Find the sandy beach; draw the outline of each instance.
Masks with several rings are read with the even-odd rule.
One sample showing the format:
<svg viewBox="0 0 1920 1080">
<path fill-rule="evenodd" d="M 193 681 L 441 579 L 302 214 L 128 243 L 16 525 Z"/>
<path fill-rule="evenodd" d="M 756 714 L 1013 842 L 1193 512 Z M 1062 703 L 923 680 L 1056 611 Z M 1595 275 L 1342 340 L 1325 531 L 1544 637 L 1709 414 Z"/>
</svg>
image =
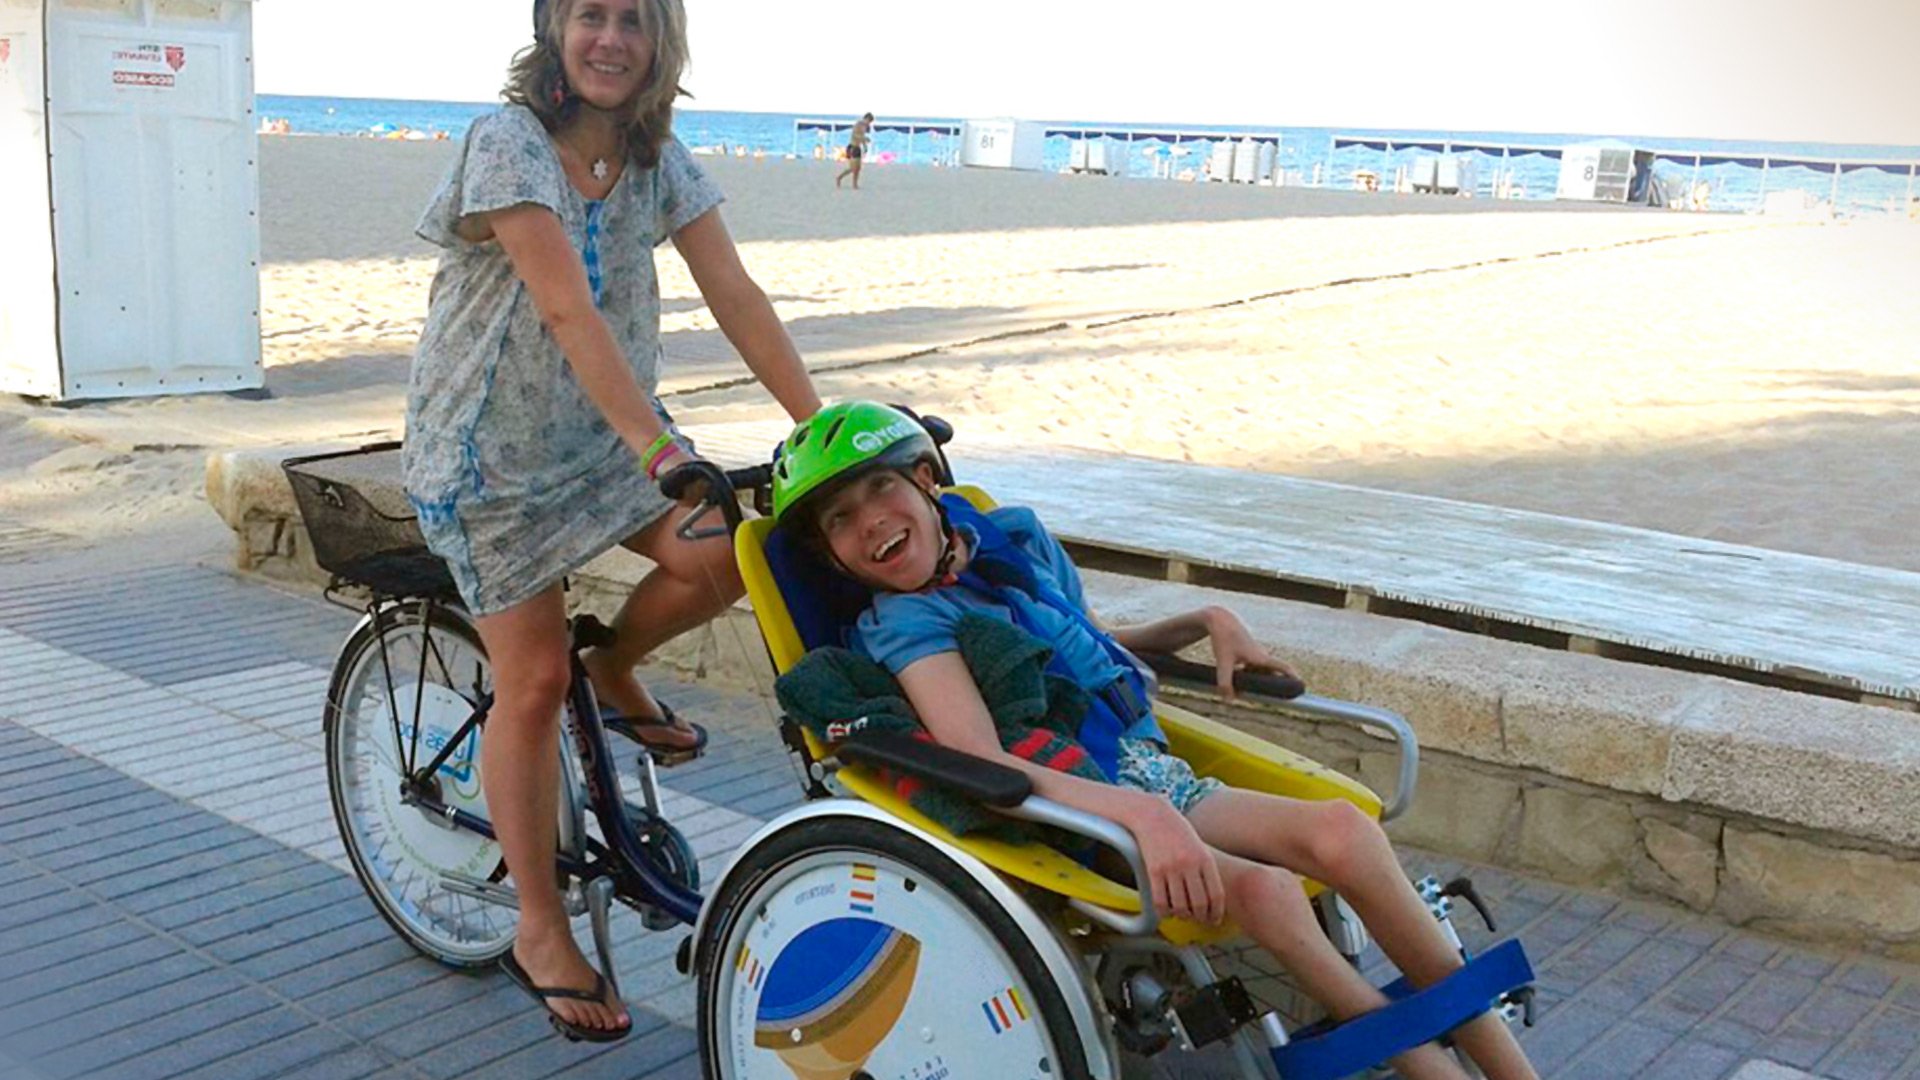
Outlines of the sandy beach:
<svg viewBox="0 0 1920 1080">
<path fill-rule="evenodd" d="M 1256 469 L 1548 512 L 1920 571 L 1920 498 L 1911 493 L 1920 422 L 1920 226 L 1896 220 L 1811 224 L 1732 216 L 922 168 L 872 168 L 865 191 L 834 191 L 829 163 L 707 159 L 746 262 L 778 307 L 828 396 L 885 396 L 954 418 L 965 436 L 1079 447 Z M 82 538 L 211 523 L 199 486 L 209 450 L 398 435 L 410 352 L 425 312 L 434 256 L 411 226 L 455 147 L 328 138 L 269 138 L 262 141 L 263 321 L 270 399 L 174 398 L 56 408 L 0 398 L 0 515 L 54 534 Z M 661 249 L 668 403 L 687 426 L 776 416 L 714 326 L 677 255 Z"/>
</svg>

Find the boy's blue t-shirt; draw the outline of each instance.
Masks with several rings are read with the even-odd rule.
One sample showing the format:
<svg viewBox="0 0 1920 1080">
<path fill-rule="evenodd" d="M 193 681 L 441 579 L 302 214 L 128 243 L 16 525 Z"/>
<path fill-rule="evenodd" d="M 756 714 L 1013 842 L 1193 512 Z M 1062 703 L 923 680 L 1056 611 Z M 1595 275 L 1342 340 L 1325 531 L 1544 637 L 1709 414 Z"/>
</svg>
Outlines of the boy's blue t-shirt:
<svg viewBox="0 0 1920 1080">
<path fill-rule="evenodd" d="M 963 614 L 985 614 L 1019 626 L 1007 604 L 1019 604 L 1026 621 L 1052 646 L 1079 685 L 1088 688 L 1103 687 L 1124 673 L 1107 652 L 1079 622 L 1013 588 L 999 589 L 997 597 L 957 584 L 917 593 L 876 595 L 872 606 L 859 617 L 849 636 L 850 647 L 880 663 L 896 675 L 912 663 L 931 655 L 959 650 L 955 628 Z M 1084 612 L 1086 608 L 1081 579 L 1069 556 L 1029 508 L 1001 507 L 988 512 L 988 518 L 1033 561 L 1035 572 Z M 1150 709 L 1129 721 L 1121 737 L 1153 739 L 1164 744 L 1165 739 Z M 1142 669 L 1142 674 L 1152 686 L 1152 674 Z"/>
</svg>

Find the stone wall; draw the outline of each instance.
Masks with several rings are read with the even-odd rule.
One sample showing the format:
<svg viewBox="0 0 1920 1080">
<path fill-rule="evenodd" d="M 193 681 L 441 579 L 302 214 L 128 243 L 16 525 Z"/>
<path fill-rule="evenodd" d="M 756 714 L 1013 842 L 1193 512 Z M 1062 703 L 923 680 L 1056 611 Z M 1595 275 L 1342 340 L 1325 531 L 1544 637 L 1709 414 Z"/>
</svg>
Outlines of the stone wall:
<svg viewBox="0 0 1920 1080">
<path fill-rule="evenodd" d="M 1407 814 L 1387 826 L 1395 840 L 1418 848 L 1535 873 L 1565 883 L 1669 900 L 1725 920 L 1810 940 L 1869 947 L 1904 959 L 1920 959 L 1920 852 L 1709 807 L 1585 784 L 1533 770 L 1481 761 L 1447 751 L 1426 749 L 1422 754 L 1416 800 Z M 1166 693 L 1183 706 L 1291 747 L 1387 793 L 1395 781 L 1397 757 L 1372 738 L 1266 707 L 1222 704 L 1211 695 L 1170 688 Z"/>
</svg>

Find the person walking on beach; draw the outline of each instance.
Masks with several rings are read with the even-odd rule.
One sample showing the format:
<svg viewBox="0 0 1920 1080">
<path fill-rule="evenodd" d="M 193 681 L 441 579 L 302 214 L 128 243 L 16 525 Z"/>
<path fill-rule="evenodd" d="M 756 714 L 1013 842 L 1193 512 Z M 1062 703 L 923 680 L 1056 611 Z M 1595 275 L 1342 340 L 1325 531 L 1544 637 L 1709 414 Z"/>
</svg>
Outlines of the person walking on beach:
<svg viewBox="0 0 1920 1080">
<path fill-rule="evenodd" d="M 630 1032 L 631 1018 L 576 946 L 553 874 L 559 777 L 558 721 L 571 670 L 562 577 L 618 543 L 655 563 L 616 617 L 617 644 L 584 657 L 598 698 L 627 731 L 656 751 L 697 752 L 705 733 L 679 722 L 634 678 L 633 665 L 660 644 L 711 619 L 743 593 L 728 540 L 683 541 L 659 480 L 697 459 L 657 398 L 660 303 L 653 248 L 671 238 L 722 330 L 760 381 L 796 421 L 812 415 L 821 405 L 796 349 L 765 295 L 746 272 L 718 210 L 722 195 L 671 132 L 672 108 L 688 52 L 683 0 L 535 0 L 535 42 L 512 61 L 503 108 L 474 122 L 457 161 L 420 220 L 419 234 L 444 249 L 411 376 L 404 457 L 407 489 L 429 547 L 448 564 L 494 668 L 494 700 L 481 753 L 485 797 L 520 907 L 517 941 L 500 966 L 572 1036 L 605 1042 Z"/>
<path fill-rule="evenodd" d="M 841 187 L 842 181 L 851 176 L 853 190 L 859 190 L 862 164 L 866 151 L 871 141 L 869 131 L 874 121 L 874 115 L 868 111 L 854 125 L 850 132 L 848 144 L 845 151 L 846 167 L 836 178 L 836 188 Z"/>
</svg>

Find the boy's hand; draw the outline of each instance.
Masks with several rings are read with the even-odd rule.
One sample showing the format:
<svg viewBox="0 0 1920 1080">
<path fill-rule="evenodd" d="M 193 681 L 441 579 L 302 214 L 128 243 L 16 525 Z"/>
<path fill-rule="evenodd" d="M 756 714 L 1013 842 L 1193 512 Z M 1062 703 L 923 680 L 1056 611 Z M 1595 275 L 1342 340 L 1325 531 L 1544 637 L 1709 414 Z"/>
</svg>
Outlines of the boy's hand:
<svg viewBox="0 0 1920 1080">
<path fill-rule="evenodd" d="M 1254 640 L 1249 630 L 1236 614 L 1226 608 L 1214 607 L 1206 610 L 1205 617 L 1216 665 L 1216 684 L 1222 699 L 1234 701 L 1237 695 L 1232 684 L 1235 671 L 1248 670 L 1277 674 L 1297 678 L 1297 674 L 1288 666 L 1274 658 Z"/>
<path fill-rule="evenodd" d="M 1214 926 L 1226 917 L 1225 893 L 1216 860 L 1188 821 L 1165 798 L 1140 792 L 1141 798 L 1124 823 L 1133 834 L 1145 862 L 1155 908 L 1162 917 L 1175 916 Z"/>
</svg>

